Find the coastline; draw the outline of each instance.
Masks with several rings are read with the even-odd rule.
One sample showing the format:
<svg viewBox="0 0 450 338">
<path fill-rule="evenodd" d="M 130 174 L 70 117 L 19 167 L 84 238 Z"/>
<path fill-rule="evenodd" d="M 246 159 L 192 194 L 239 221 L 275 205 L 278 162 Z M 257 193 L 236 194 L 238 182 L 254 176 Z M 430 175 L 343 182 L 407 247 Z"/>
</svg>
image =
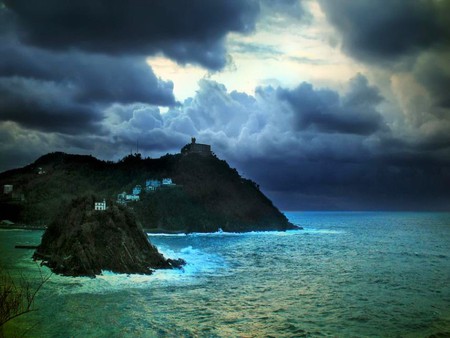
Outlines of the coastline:
<svg viewBox="0 0 450 338">
<path fill-rule="evenodd" d="M 48 228 L 45 226 L 37 226 L 22 224 L 14 224 L 12 225 L 0 225 L 0 229 L 9 230 L 45 230 Z"/>
</svg>

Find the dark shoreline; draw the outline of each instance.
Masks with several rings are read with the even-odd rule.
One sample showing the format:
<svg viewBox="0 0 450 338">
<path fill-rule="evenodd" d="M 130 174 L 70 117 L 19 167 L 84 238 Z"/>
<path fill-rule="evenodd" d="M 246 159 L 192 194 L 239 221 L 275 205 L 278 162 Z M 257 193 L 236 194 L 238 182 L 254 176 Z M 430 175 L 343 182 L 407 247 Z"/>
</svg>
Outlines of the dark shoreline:
<svg viewBox="0 0 450 338">
<path fill-rule="evenodd" d="M 34 226 L 22 224 L 15 224 L 13 225 L 0 225 L 0 229 L 13 230 L 46 230 L 47 227 L 45 226 Z"/>
</svg>

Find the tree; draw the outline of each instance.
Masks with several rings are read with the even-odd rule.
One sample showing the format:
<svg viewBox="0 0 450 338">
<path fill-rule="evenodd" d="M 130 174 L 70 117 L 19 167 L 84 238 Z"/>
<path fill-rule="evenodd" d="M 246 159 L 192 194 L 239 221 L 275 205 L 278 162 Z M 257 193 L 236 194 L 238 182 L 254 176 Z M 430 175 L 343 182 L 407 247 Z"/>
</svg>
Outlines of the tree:
<svg viewBox="0 0 450 338">
<path fill-rule="evenodd" d="M 41 270 L 39 267 L 40 278 L 36 285 L 30 282 L 22 275 L 16 280 L 0 266 L 0 337 L 2 336 L 3 326 L 8 322 L 18 317 L 35 310 L 34 305 L 35 299 L 37 294 L 44 284 L 48 281 L 52 274 L 44 275 Z"/>
</svg>

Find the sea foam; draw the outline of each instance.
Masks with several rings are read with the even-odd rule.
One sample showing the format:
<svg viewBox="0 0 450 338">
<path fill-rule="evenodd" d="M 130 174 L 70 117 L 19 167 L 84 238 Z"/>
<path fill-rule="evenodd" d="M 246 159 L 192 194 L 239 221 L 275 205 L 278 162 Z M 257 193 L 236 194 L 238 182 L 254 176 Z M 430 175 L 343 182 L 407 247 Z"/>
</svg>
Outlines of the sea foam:
<svg viewBox="0 0 450 338">
<path fill-rule="evenodd" d="M 174 250 L 165 246 L 158 246 L 158 250 L 167 258 L 183 258 L 187 264 L 180 269 L 163 269 L 155 270 L 151 275 L 131 274 L 121 274 L 105 270 L 95 278 L 83 277 L 69 277 L 53 275 L 50 281 L 51 284 L 56 284 L 60 294 L 71 293 L 98 293 L 113 292 L 125 289 L 140 288 L 149 288 L 171 286 L 177 285 L 178 286 L 189 285 L 201 283 L 205 277 L 220 274 L 226 271 L 226 262 L 221 256 L 196 249 L 191 246 L 185 247 L 179 250 Z"/>
<path fill-rule="evenodd" d="M 239 232 L 226 232 L 219 229 L 220 231 L 203 233 L 204 232 L 180 233 L 175 234 L 163 233 L 147 233 L 148 237 L 190 237 L 215 237 L 238 236 L 244 236 L 267 235 L 273 235 L 280 236 L 296 234 L 301 234 L 304 232 L 301 228 L 298 229 L 282 231 L 261 231 Z"/>
</svg>

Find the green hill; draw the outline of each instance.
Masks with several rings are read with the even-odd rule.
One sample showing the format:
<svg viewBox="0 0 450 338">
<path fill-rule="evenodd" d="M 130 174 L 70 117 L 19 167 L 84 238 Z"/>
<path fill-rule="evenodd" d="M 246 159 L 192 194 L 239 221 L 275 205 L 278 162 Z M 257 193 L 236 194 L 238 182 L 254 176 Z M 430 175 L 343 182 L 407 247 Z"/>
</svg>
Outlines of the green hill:
<svg viewBox="0 0 450 338">
<path fill-rule="evenodd" d="M 225 231 L 284 230 L 295 228 L 261 191 L 255 183 L 242 177 L 224 161 L 213 155 L 205 156 L 196 153 L 167 155 L 157 159 L 142 159 L 140 154 L 130 155 L 117 162 L 102 161 L 90 156 L 67 154 L 59 152 L 44 155 L 32 164 L 20 169 L 16 169 L 0 174 L 0 186 L 13 185 L 13 193 L 7 195 L 3 194 L 0 201 L 0 218 L 31 225 L 48 225 L 62 207 L 78 196 L 92 194 L 108 199 L 116 199 L 118 193 L 125 191 L 130 193 L 133 187 L 138 184 L 144 187 L 146 179 L 159 179 L 170 177 L 176 185 L 170 188 L 160 188 L 153 192 L 141 192 L 139 202 L 127 203 L 144 227 L 150 231 L 212 232 L 220 228 Z"/>
</svg>

